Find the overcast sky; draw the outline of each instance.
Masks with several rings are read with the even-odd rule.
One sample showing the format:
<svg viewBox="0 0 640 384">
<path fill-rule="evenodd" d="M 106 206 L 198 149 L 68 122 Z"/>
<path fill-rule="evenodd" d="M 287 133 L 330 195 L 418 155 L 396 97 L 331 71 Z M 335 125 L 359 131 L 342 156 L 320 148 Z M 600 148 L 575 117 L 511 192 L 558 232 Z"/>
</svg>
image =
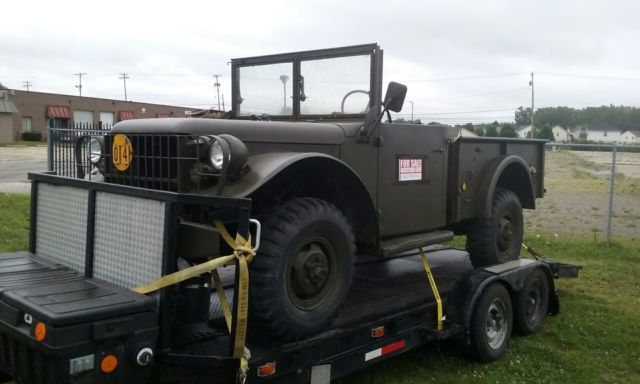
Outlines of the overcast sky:
<svg viewBox="0 0 640 384">
<path fill-rule="evenodd" d="M 128 98 L 136 101 L 207 108 L 217 105 L 213 74 L 220 74 L 227 109 L 230 99 L 230 68 L 227 64 L 231 58 L 377 42 L 385 50 L 385 82 L 392 80 L 406 83 L 410 89 L 406 100 L 414 100 L 414 116 L 426 121 L 455 122 L 510 121 L 517 106 L 531 104 L 530 71 L 535 73 L 535 107 L 562 105 L 580 107 L 614 104 L 640 107 L 640 1 L 567 1 L 547 0 L 525 1 L 399 1 L 345 0 L 301 1 L 272 0 L 240 1 L 108 1 L 49 1 L 24 0 L 8 2 L 2 6 L 0 42 L 0 82 L 11 89 L 25 89 L 22 82 L 31 81 L 31 91 L 77 94 L 78 77 L 73 73 L 86 72 L 82 83 L 84 96 L 124 99 L 124 90 L 118 73 L 126 72 L 130 77 L 127 83 Z M 412 110 L 408 101 L 400 115 L 408 116 Z"/>
</svg>

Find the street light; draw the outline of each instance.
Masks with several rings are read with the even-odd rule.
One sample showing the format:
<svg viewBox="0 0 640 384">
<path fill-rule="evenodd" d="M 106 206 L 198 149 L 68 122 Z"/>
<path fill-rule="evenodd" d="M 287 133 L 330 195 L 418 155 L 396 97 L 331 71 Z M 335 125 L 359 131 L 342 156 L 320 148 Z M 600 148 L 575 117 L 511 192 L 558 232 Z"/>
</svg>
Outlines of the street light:
<svg viewBox="0 0 640 384">
<path fill-rule="evenodd" d="M 283 93 L 284 95 L 283 102 L 284 108 L 283 106 L 283 111 L 286 115 L 286 97 L 287 99 L 286 92 L 286 84 L 289 79 L 289 76 L 285 74 L 279 77 L 281 81 L 283 84 Z"/>
</svg>

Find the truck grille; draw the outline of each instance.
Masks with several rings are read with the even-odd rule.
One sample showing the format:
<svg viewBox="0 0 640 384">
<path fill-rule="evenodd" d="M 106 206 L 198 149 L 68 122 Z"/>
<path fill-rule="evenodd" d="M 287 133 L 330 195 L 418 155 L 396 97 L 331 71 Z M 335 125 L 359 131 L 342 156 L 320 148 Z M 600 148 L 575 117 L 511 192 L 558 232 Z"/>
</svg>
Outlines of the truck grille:
<svg viewBox="0 0 640 384">
<path fill-rule="evenodd" d="M 112 149 L 113 135 L 105 135 L 105 143 L 106 153 L 104 158 L 105 164 L 105 181 L 107 182 L 144 188 L 176 192 L 188 192 L 191 188 L 189 173 L 190 168 L 197 160 L 198 148 L 190 148 L 187 144 L 189 137 L 184 135 L 132 134 L 125 134 L 131 142 L 133 150 L 132 164 L 124 171 L 120 171 L 112 164 Z"/>
</svg>

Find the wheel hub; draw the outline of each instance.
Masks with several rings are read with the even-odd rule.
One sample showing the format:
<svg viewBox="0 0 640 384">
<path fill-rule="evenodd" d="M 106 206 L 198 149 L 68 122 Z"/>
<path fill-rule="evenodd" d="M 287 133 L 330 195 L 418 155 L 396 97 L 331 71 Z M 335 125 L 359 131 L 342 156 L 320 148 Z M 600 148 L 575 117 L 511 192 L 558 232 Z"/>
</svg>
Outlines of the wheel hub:
<svg viewBox="0 0 640 384">
<path fill-rule="evenodd" d="M 332 261 L 335 257 L 333 249 L 327 242 L 322 239 L 314 238 L 301 247 L 290 265 L 288 290 L 290 299 L 299 308 L 305 310 L 312 310 L 321 305 L 325 300 L 331 284 L 329 283 L 332 278 L 331 269 Z"/>
<path fill-rule="evenodd" d="M 498 222 L 497 235 L 497 244 L 499 252 L 507 252 L 511 248 L 513 241 L 515 227 L 511 218 L 507 216 L 501 218 Z"/>
<path fill-rule="evenodd" d="M 496 299 L 491 304 L 488 309 L 486 325 L 486 331 L 487 341 L 490 347 L 494 349 L 500 348 L 506 339 L 508 326 L 507 327 L 505 316 L 505 304 L 500 300 Z"/>
</svg>

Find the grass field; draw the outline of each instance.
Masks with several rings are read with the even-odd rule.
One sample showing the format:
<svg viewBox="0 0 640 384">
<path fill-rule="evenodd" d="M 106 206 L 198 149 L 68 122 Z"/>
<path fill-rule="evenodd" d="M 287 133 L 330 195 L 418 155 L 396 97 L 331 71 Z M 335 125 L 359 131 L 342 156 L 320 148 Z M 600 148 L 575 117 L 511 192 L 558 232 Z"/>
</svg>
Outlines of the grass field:
<svg viewBox="0 0 640 384">
<path fill-rule="evenodd" d="M 557 290 L 560 298 L 561 314 L 547 318 L 543 331 L 534 336 L 513 338 L 509 353 L 500 360 L 491 364 L 478 364 L 465 358 L 463 344 L 451 342 L 434 343 L 404 354 L 342 379 L 340 383 L 549 383 L 640 383 L 640 240 L 632 238 L 609 244 L 594 241 L 592 236 L 572 237 L 529 233 L 526 238 L 526 243 L 550 257 L 563 261 L 584 265 L 580 278 L 557 281 Z M 0 252 L 26 249 L 28 238 L 28 219 L 29 199 L 25 196 L 0 194 Z"/>
</svg>

